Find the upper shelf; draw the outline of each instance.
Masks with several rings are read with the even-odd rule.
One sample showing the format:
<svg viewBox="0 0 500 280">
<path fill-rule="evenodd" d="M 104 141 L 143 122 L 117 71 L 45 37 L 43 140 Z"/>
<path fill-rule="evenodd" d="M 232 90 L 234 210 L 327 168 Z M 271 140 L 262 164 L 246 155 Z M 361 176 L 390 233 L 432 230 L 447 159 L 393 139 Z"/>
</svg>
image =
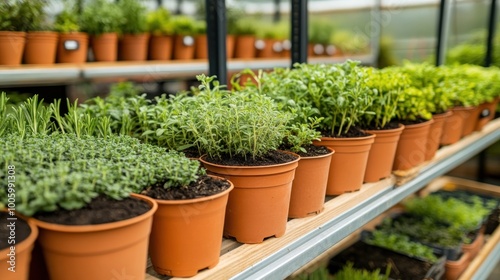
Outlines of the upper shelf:
<svg viewBox="0 0 500 280">
<path fill-rule="evenodd" d="M 172 79 L 189 78 L 195 78 L 196 75 L 208 72 L 208 62 L 205 60 L 191 60 L 187 61 L 149 61 L 133 62 L 129 61 L 107 62 L 95 62 L 80 64 L 29 65 L 22 65 L 14 67 L 0 67 L 0 86 L 6 87 L 13 86 L 61 85 L 87 81 L 97 81 L 101 79 L 111 80 L 114 79 L 136 79 L 146 81 L 156 81 Z M 290 60 L 286 58 L 279 59 L 256 59 L 248 60 L 232 59 L 228 61 L 228 72 L 236 72 L 247 68 L 254 69 L 271 69 L 277 67 L 290 67 Z M 374 65 L 374 57 L 371 55 L 359 55 L 361 56 L 339 57 L 317 57 L 309 58 L 309 63 L 339 63 L 348 59 L 361 61 L 361 63 L 368 65 Z"/>
<path fill-rule="evenodd" d="M 364 184 L 360 191 L 341 195 L 330 199 L 325 204 L 324 211 L 315 216 L 299 219 L 293 219 L 288 222 L 286 234 L 279 238 L 270 238 L 259 244 L 237 244 L 228 252 L 224 252 L 221 256 L 219 264 L 214 268 L 202 271 L 191 279 L 284 279 L 323 253 L 337 243 L 408 196 L 420 190 L 434 179 L 446 173 L 475 155 L 500 139 L 500 119 L 496 119 L 485 126 L 482 131 L 473 133 L 454 144 L 441 148 L 437 153 L 433 160 L 422 164 L 417 176 L 401 186 L 396 186 L 394 177 L 389 178 L 375 183 Z M 147 279 L 164 279 L 148 270 Z M 488 266 L 483 269 L 479 269 L 477 273 L 487 271 Z M 496 255 L 500 254 L 495 251 L 492 260 L 497 260 Z"/>
</svg>

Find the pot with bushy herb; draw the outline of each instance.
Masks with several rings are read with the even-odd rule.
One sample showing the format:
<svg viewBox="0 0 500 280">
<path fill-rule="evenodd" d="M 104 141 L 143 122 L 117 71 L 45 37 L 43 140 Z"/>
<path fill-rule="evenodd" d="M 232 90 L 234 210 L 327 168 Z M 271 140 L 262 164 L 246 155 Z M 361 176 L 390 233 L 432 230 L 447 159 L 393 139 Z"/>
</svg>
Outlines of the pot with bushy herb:
<svg viewBox="0 0 500 280">
<path fill-rule="evenodd" d="M 432 115 L 429 111 L 426 89 L 421 89 L 408 85 L 401 93 L 402 96 L 398 103 L 397 109 L 395 113 L 395 120 L 404 125 L 405 127 L 401 135 L 397 146 L 395 158 L 393 166 L 393 171 L 405 171 L 417 166 L 425 161 L 426 148 L 429 130 L 432 122 Z"/>
<path fill-rule="evenodd" d="M 265 238 L 273 236 L 279 237 L 285 234 L 292 182 L 299 159 L 297 154 L 277 150 L 285 136 L 286 125 L 290 118 L 289 113 L 281 111 L 272 99 L 249 87 L 229 93 L 212 78 L 202 75 L 197 77 L 201 82 L 199 97 L 202 101 L 195 104 L 193 114 L 197 115 L 191 126 L 201 151 L 206 154 L 199 159 L 210 173 L 229 179 L 234 185 L 234 189 L 230 194 L 227 208 L 224 235 L 243 243 L 261 243 Z"/>
<path fill-rule="evenodd" d="M 117 61 L 118 37 L 118 32 L 120 31 L 120 27 L 124 19 L 122 12 L 117 5 L 109 0 L 92 0 L 84 6 L 81 16 L 81 29 L 90 35 L 90 44 L 93 55 L 94 61 Z"/>
<path fill-rule="evenodd" d="M 389 68 L 378 70 L 374 68 L 367 68 L 366 71 L 367 76 L 365 82 L 372 92 L 373 100 L 368 110 L 374 113 L 362 115 L 360 126 L 368 133 L 376 135 L 374 142 L 370 150 L 364 178 L 364 182 L 376 182 L 391 175 L 398 142 L 405 125 L 393 121 L 402 92 L 407 84 L 407 80 L 405 76 Z"/>
<path fill-rule="evenodd" d="M 149 46 L 149 60 L 170 60 L 172 57 L 173 40 L 174 28 L 173 23 L 171 17 L 170 11 L 162 7 L 148 13 L 147 18 L 148 31 L 150 32 L 151 36 Z"/>
<path fill-rule="evenodd" d="M 88 33 L 82 32 L 80 24 L 80 17 L 77 11 L 76 3 L 75 5 L 67 4 L 71 2 L 66 2 L 63 10 L 56 16 L 54 26 L 55 30 L 59 32 L 59 37 L 56 60 L 57 63 L 84 63 L 87 61 L 88 43 Z"/>
<path fill-rule="evenodd" d="M 323 210 L 328 179 L 329 168 L 334 150 L 323 146 L 316 146 L 311 143 L 320 139 L 321 133 L 316 129 L 322 119 L 318 117 L 317 111 L 307 105 L 300 102 L 295 102 L 293 97 L 296 93 L 294 82 L 288 76 L 291 70 L 278 68 L 270 72 L 259 71 L 257 76 L 250 68 L 243 71 L 234 78 L 246 77 L 248 74 L 252 79 L 253 83 L 243 83 L 247 87 L 257 87 L 259 91 L 273 99 L 283 111 L 290 112 L 294 117 L 289 122 L 285 137 L 279 149 L 289 151 L 299 154 L 300 158 L 292 185 L 292 189 L 288 216 L 291 218 L 300 218 L 320 213 Z M 240 81 L 235 80 L 232 85 L 236 88 L 239 88 Z"/>
<path fill-rule="evenodd" d="M 255 58 L 256 54 L 256 50 L 255 46 L 257 30 L 255 20 L 247 18 L 239 18 L 234 24 L 231 30 L 235 36 L 235 41 L 234 58 L 246 59 L 250 59 Z"/>
<path fill-rule="evenodd" d="M 358 128 L 361 116 L 370 113 L 368 109 L 372 101 L 369 89 L 363 81 L 365 74 L 359 66 L 359 62 L 349 61 L 342 64 L 331 65 L 321 64 L 314 65 L 302 64 L 297 64 L 293 70 L 288 74 L 287 85 L 295 88 L 291 99 L 300 104 L 310 107 L 317 112 L 316 116 L 322 118 L 317 128 L 322 134 L 321 141 L 314 141 L 315 145 L 331 147 L 335 151 L 330 164 L 327 195 L 338 195 L 346 192 L 359 190 L 362 185 L 369 151 L 374 140 L 374 135 L 364 133 Z M 286 91 L 292 93 L 291 89 Z"/>
<path fill-rule="evenodd" d="M 194 35 L 197 28 L 195 19 L 189 16 L 179 15 L 172 18 L 174 34 L 174 38 L 173 59 L 194 59 L 195 47 Z"/>
<path fill-rule="evenodd" d="M 135 61 L 143 61 L 147 59 L 148 53 L 149 33 L 147 33 L 147 9 L 140 0 L 120 0 L 117 4 L 122 13 L 124 19 L 120 27 L 121 33 L 118 48 L 118 60 Z"/>
</svg>

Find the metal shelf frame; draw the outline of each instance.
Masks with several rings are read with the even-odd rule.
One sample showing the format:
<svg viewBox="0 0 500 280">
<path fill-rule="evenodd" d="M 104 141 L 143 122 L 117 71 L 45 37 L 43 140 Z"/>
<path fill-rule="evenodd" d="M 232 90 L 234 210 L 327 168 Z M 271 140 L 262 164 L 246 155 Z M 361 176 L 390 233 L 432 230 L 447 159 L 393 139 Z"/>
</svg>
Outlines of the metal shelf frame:
<svg viewBox="0 0 500 280">
<path fill-rule="evenodd" d="M 435 178 L 444 174 L 469 159 L 500 139 L 500 130 L 496 129 L 455 153 L 436 162 L 423 167 L 417 177 L 400 187 L 393 186 L 385 189 L 334 219 L 330 220 L 322 226 L 296 240 L 231 278 L 232 279 L 283 279 L 291 274 L 361 227 L 408 196 L 418 191 Z M 477 272 L 477 279 L 484 279 L 483 275 L 488 275 L 500 258 L 500 243 Z"/>
</svg>

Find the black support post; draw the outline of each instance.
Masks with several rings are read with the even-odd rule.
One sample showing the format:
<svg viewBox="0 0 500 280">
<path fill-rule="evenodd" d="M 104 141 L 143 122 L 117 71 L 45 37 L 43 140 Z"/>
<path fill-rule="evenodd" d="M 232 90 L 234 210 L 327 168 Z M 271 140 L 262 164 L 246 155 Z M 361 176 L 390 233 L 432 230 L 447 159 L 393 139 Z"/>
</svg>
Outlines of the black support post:
<svg viewBox="0 0 500 280">
<path fill-rule="evenodd" d="M 442 64 L 444 52 L 442 50 L 444 42 L 443 43 L 444 35 L 443 37 L 445 24 L 444 25 L 445 18 L 446 4 L 446 0 L 440 0 L 440 3 L 438 15 L 438 25 L 437 36 L 436 55 L 436 59 L 435 63 L 437 67 L 438 66 Z"/>
<path fill-rule="evenodd" d="M 226 24 L 226 13 L 225 0 L 206 0 L 206 11 L 207 33 L 208 49 L 209 75 L 211 76 L 215 75 L 221 84 L 227 84 L 227 70 L 226 47 L 226 33 L 227 29 Z"/>
<path fill-rule="evenodd" d="M 493 64 L 493 57 L 494 45 L 493 43 L 496 31 L 496 0 L 491 0 L 490 11 L 488 21 L 488 32 L 486 44 L 486 54 L 484 60 L 484 66 L 489 67 Z M 482 150 L 478 156 L 477 177 L 477 181 L 481 182 L 485 182 L 486 176 L 486 164 L 487 156 L 486 151 Z M 494 114 L 496 112 L 489 112 Z"/>
<path fill-rule="evenodd" d="M 307 63 L 307 55 L 308 33 L 308 0 L 291 0 L 291 41 L 292 45 L 291 50 L 292 66 L 296 63 Z"/>
</svg>

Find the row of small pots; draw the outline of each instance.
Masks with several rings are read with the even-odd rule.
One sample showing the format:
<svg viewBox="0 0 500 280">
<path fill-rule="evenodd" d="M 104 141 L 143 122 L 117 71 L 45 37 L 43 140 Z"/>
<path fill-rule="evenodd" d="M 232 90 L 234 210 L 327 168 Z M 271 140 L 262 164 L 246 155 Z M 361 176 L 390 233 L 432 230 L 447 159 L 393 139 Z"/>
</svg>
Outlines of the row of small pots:
<svg viewBox="0 0 500 280">
<path fill-rule="evenodd" d="M 197 274 L 199 270 L 214 267 L 219 260 L 222 236 L 231 237 L 242 243 L 260 243 L 269 237 L 279 237 L 285 234 L 288 219 L 304 217 L 319 213 L 323 208 L 325 195 L 338 195 L 342 193 L 359 190 L 363 183 L 372 180 L 365 177 L 365 171 L 370 169 L 368 163 L 375 146 L 385 150 L 384 154 L 391 154 L 390 149 L 394 150 L 393 164 L 380 175 L 373 176 L 374 181 L 388 177 L 393 169 L 400 167 L 397 163 L 402 156 L 400 149 L 406 140 L 417 145 L 417 150 L 411 150 L 410 158 L 402 166 L 410 168 L 419 164 L 434 155 L 426 150 L 432 143 L 434 154 L 439 145 L 452 144 L 450 140 L 441 142 L 458 129 L 460 136 L 456 141 L 484 125 L 493 116 L 478 118 L 481 110 L 476 108 L 470 112 L 480 112 L 463 118 L 459 127 L 455 117 L 461 116 L 462 108 L 454 108 L 452 112 L 422 124 L 402 126 L 395 130 L 398 138 L 396 148 L 387 148 L 394 140 L 384 140 L 380 133 L 366 137 L 363 146 L 358 145 L 361 139 L 354 139 L 354 144 L 338 144 L 338 138 L 325 138 L 314 144 L 330 146 L 330 153 L 320 157 L 320 166 L 314 166 L 312 170 L 305 170 L 310 160 L 297 156 L 292 162 L 270 166 L 224 166 L 210 163 L 203 156 L 199 159 L 210 173 L 226 178 L 234 185 L 234 189 L 206 198 L 181 201 L 161 201 L 138 195 L 151 205 L 151 210 L 142 216 L 108 225 L 88 226 L 63 226 L 30 220 L 34 236 L 16 245 L 16 264 L 21 268 L 23 254 L 28 256 L 36 238 L 44 251 L 44 256 L 51 279 L 68 279 L 65 269 L 69 267 L 72 279 L 77 279 L 77 274 L 89 279 L 91 273 L 99 273 L 98 266 L 104 266 L 103 274 L 91 275 L 93 279 L 103 278 L 110 279 L 117 275 L 131 275 L 144 276 L 148 249 L 154 269 L 160 274 L 185 277 Z M 416 126 L 427 140 L 415 140 L 415 134 L 411 132 L 412 126 Z M 116 227 L 128 231 L 131 237 L 119 237 Z M 62 234 L 70 234 L 71 243 L 63 245 Z M 431 125 L 440 122 L 443 130 L 440 135 Z M 354 167 L 354 160 L 365 161 L 361 168 Z M 109 253 L 100 260 L 95 254 L 102 252 Z M 131 252 L 125 241 L 140 252 Z M 349 147 L 355 147 L 354 151 L 343 155 Z M 4 276 L 20 279 L 17 273 Z M 463 125 L 464 120 L 472 120 L 472 125 Z M 140 229 L 132 228 L 134 223 L 140 224 Z M 313 193 L 312 186 L 318 187 L 318 193 Z M 105 237 L 96 235 L 94 230 L 103 233 Z M 75 249 L 83 249 L 85 253 L 77 253 Z M 177 233 L 173 230 L 183 229 L 187 231 Z M 23 247 L 28 249 L 27 253 L 20 252 Z M 347 175 L 347 179 L 340 179 L 341 174 Z M 299 194 L 300 189 L 305 190 L 306 194 Z M 304 206 L 313 201 L 318 204 Z M 182 246 L 192 245 L 191 249 Z M 340 190 L 339 186 L 348 186 Z M 356 178 L 358 172 L 361 176 Z"/>
<path fill-rule="evenodd" d="M 61 33 L 48 31 L 30 32 L 14 32 L 0 31 L 0 55 L 0 65 L 39 64 L 68 63 L 84 63 L 88 61 L 115 61 L 119 60 L 128 61 L 165 60 L 207 59 L 208 55 L 207 35 L 189 36 L 151 36 L 147 34 L 127 34 L 120 36 L 116 33 L 107 33 L 97 36 L 89 36 L 83 32 Z M 250 59 L 255 58 L 272 58 L 289 57 L 291 46 L 289 40 L 265 39 L 258 39 L 254 36 L 240 36 L 228 35 L 226 39 L 226 50 L 228 58 Z M 311 45 L 309 47 L 309 56 L 316 56 L 326 55 L 331 56 L 339 52 L 333 46 Z M 93 56 L 88 57 L 89 46 Z"/>
</svg>

